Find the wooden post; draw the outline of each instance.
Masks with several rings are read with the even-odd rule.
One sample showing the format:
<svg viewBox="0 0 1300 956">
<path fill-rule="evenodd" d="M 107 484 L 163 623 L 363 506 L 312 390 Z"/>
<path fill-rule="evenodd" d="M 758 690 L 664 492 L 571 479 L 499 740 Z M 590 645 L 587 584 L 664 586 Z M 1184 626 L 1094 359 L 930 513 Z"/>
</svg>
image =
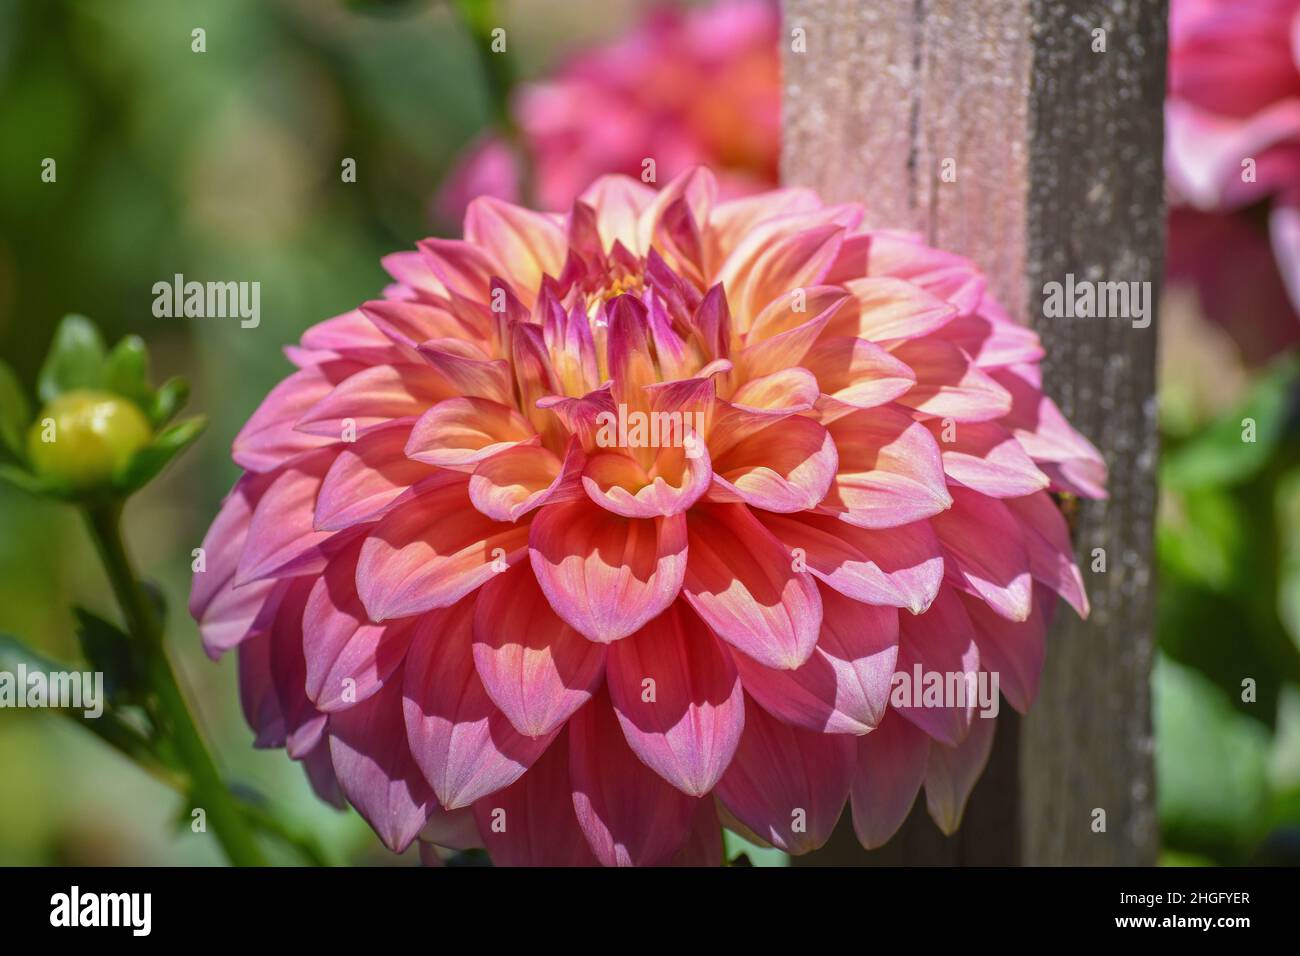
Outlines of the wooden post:
<svg viewBox="0 0 1300 956">
<path fill-rule="evenodd" d="M 1076 427 L 1098 445 L 1110 466 L 1110 501 L 1083 504 L 1075 542 L 1094 611 L 1086 623 L 1061 607 L 1051 636 L 1040 699 L 1022 721 L 1001 719 L 991 766 L 971 799 L 962 833 L 945 840 L 918 810 L 888 848 L 871 855 L 857 849 L 847 826 L 812 861 L 945 863 L 1154 864 L 1157 844 L 1149 684 L 1154 642 L 1153 535 L 1157 449 L 1155 406 L 1155 325 L 1136 329 L 1129 318 L 1044 318 L 1042 285 L 1067 277 L 1159 284 L 1163 245 L 1162 167 L 1166 0 L 785 0 L 783 176 L 787 183 L 814 186 L 827 201 L 862 201 L 871 226 L 916 229 L 933 245 L 969 255 L 989 274 L 991 288 L 1013 315 L 1038 329 L 1046 347 L 1044 385 Z M 955 162 L 956 182 L 939 178 L 944 160 Z M 1106 832 L 1093 832 L 1094 810 L 1105 810 Z M 1097 548 L 1104 549 L 1106 571 L 1090 571 Z"/>
</svg>

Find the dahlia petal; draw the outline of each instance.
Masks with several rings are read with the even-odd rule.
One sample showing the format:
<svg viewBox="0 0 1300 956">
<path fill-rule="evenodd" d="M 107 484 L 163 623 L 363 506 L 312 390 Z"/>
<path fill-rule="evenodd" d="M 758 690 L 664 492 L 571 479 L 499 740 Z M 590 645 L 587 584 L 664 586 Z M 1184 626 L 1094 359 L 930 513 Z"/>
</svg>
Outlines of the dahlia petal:
<svg viewBox="0 0 1300 956">
<path fill-rule="evenodd" d="M 765 514 L 760 519 L 768 529 L 801 559 L 809 572 L 842 594 L 861 602 L 909 609 L 914 614 L 921 613 L 930 605 L 942 584 L 944 573 L 944 561 L 940 543 L 928 522 L 922 521 L 887 529 L 858 528 L 829 516 L 813 514 L 785 515 Z"/>
<path fill-rule="evenodd" d="M 861 844 L 869 850 L 883 846 L 907 819 L 926 774 L 932 742 L 921 730 L 895 713 L 890 713 L 869 733 L 857 739 L 857 763 L 851 787 L 851 802 L 854 830 Z"/>
<path fill-rule="evenodd" d="M 583 834 L 599 863 L 605 866 L 648 866 L 666 863 L 684 846 L 691 835 L 697 801 L 663 780 L 637 757 L 628 744 L 613 711 L 608 693 L 603 689 L 569 721 L 569 765 L 573 807 Z"/>
<path fill-rule="evenodd" d="M 528 566 L 520 563 L 486 583 L 479 593 L 475 612 L 473 654 L 476 670 L 488 695 L 521 734 L 535 738 L 551 734 L 588 700 L 604 674 L 606 648 L 583 637 L 554 614 Z"/>
<path fill-rule="evenodd" d="M 337 779 L 347 798 L 391 850 L 401 853 L 415 840 L 435 807 L 434 796 L 413 757 L 403 725 L 401 680 L 394 680 L 369 699 L 349 709 L 334 714 L 329 718 L 330 751 Z"/>
<path fill-rule="evenodd" d="M 338 440 L 348 431 L 348 423 L 358 436 L 368 429 L 396 419 L 420 416 L 432 405 L 455 394 L 454 389 L 440 373 L 427 366 L 406 364 L 377 366 L 361 371 L 347 379 L 305 412 L 296 427 L 307 434 L 322 435 Z"/>
<path fill-rule="evenodd" d="M 695 867 L 716 868 L 724 863 L 724 849 L 722 829 L 714 799 L 699 799 L 696 803 L 690 834 L 682 848 L 673 856 L 668 865 L 676 867 Z"/>
<path fill-rule="evenodd" d="M 747 703 L 744 733 L 732 762 L 714 792 L 730 814 L 766 842 L 796 856 L 821 847 L 829 838 L 847 801 L 857 753 L 856 742 L 851 735 L 816 733 L 787 725 L 768 715 L 761 707 Z"/>
<path fill-rule="evenodd" d="M 853 238 L 862 244 L 866 262 L 854 258 L 854 250 L 846 248 L 836 266 L 837 271 L 848 265 L 853 271 L 840 274 L 843 279 L 851 279 L 864 275 L 903 279 L 952 304 L 963 314 L 973 312 L 979 305 L 987 282 L 973 262 L 965 257 L 928 246 L 914 237 L 886 230 L 877 230 Z"/>
<path fill-rule="evenodd" d="M 660 448 L 648 473 L 636 460 L 622 453 L 606 452 L 588 456 L 581 475 L 581 483 L 591 501 L 614 514 L 632 518 L 648 518 L 677 515 L 689 508 L 708 490 L 714 471 L 703 440 L 692 436 L 687 439 L 691 447 L 672 446 Z"/>
<path fill-rule="evenodd" d="M 810 575 L 793 570 L 793 560 L 787 548 L 741 504 L 712 504 L 695 508 L 686 516 L 690 550 L 682 591 L 699 616 L 719 637 L 766 666 L 790 670 L 804 663 L 811 654 L 822 624 L 822 608 L 815 581 Z"/>
<path fill-rule="evenodd" d="M 416 764 L 446 810 L 469 806 L 479 799 L 507 787 L 525 773 L 553 740 L 555 732 L 532 739 L 517 732 L 503 713 L 492 702 L 476 671 L 473 650 L 473 623 L 476 602 L 471 598 L 454 606 L 429 613 L 420 619 L 406 660 L 402 692 L 406 734 Z"/>
<path fill-rule="evenodd" d="M 299 370 L 277 385 L 243 426 L 233 442 L 232 458 L 240 467 L 256 472 L 271 471 L 298 454 L 320 447 L 338 436 L 309 435 L 295 430 L 296 423 L 307 410 L 323 399 L 341 382 L 365 368 L 360 362 L 348 360 L 326 362 Z"/>
<path fill-rule="evenodd" d="M 963 423 L 988 421 L 1003 416 L 1012 408 L 1012 397 L 997 381 L 979 369 L 955 346 L 939 338 L 932 337 L 906 341 L 893 347 L 892 354 L 911 368 L 916 377 L 916 385 L 897 401 L 901 404 L 926 414 Z"/>
<path fill-rule="evenodd" d="M 735 197 L 715 205 L 710 209 L 705 237 L 705 264 L 710 274 L 716 274 L 728 253 L 739 246 L 762 222 L 818 212 L 823 206 L 815 191 L 804 188 L 785 188 L 764 193 L 760 195 Z"/>
<path fill-rule="evenodd" d="M 651 519 L 635 519 L 619 517 L 586 500 L 545 506 L 532 521 L 528 552 L 536 578 L 555 612 L 587 638 L 605 644 L 630 635 L 668 607 L 680 590 L 687 561 L 686 521 L 683 515 Z"/>
<path fill-rule="evenodd" d="M 246 638 L 273 584 L 267 580 L 235 588 L 233 583 L 253 512 L 257 503 L 274 476 L 251 474 L 240 478 L 225 499 L 201 545 L 204 561 L 202 569 L 194 572 L 188 606 L 189 613 L 198 623 L 205 651 L 214 660 Z"/>
<path fill-rule="evenodd" d="M 500 271 L 500 267 L 488 253 L 469 242 L 451 239 L 427 238 L 417 243 L 417 248 L 433 273 L 449 292 L 472 300 L 483 301 L 488 300 L 491 277 Z"/>
<path fill-rule="evenodd" d="M 711 791 L 727 767 L 739 741 L 745 720 L 742 688 L 729 652 L 720 647 L 708 627 L 680 600 L 633 635 L 610 646 L 607 672 L 610 699 L 629 746 L 645 764 L 682 792 L 700 798 Z"/>
<path fill-rule="evenodd" d="M 438 482 L 423 493 L 395 507 L 374 526 L 363 544 L 357 570 L 357 590 L 371 620 L 377 623 L 451 605 L 492 578 L 497 568 L 523 558 L 528 538 L 528 528 L 494 522 L 472 507 L 467 491 L 468 480 Z"/>
<path fill-rule="evenodd" d="M 317 494 L 335 454 L 333 448 L 325 448 L 300 457 L 282 469 L 262 494 L 252 515 L 247 538 L 235 577 L 236 586 L 280 573 L 292 565 L 301 573 L 308 573 L 308 568 L 297 565 L 318 553 L 321 545 L 331 537 L 331 532 L 319 532 L 314 529 L 313 518 Z"/>
<path fill-rule="evenodd" d="M 341 810 L 347 808 L 347 802 L 334 771 L 330 750 L 329 738 L 327 734 L 310 753 L 303 757 L 301 762 L 311 788 L 318 798 L 336 809 Z"/>
<path fill-rule="evenodd" d="M 954 748 L 936 742 L 930 747 L 925 782 L 927 808 L 932 819 L 945 835 L 952 835 L 958 829 L 969 796 L 984 769 L 991 751 L 997 721 L 990 717 L 974 720 L 966 738 Z"/>
<path fill-rule="evenodd" d="M 904 615 L 900 616 L 900 634 L 895 695 L 890 698 L 893 710 L 938 742 L 954 746 L 966 736 L 974 716 L 976 703 L 975 683 L 981 665 L 972 624 L 961 601 L 951 589 L 944 588 L 926 612 L 918 616 Z M 943 681 L 942 689 L 957 681 L 964 688 L 963 699 L 944 696 L 936 700 L 927 700 L 923 694 L 931 674 Z M 899 692 L 909 687 L 910 699 L 900 699 Z M 906 685 L 897 682 L 906 679 Z"/>
<path fill-rule="evenodd" d="M 521 444 L 497 453 L 477 464 L 469 482 L 469 496 L 475 508 L 493 520 L 514 522 L 532 510 L 551 500 L 566 480 L 576 477 L 577 461 L 572 455 L 564 462 L 548 449 L 535 445 Z"/>
<path fill-rule="evenodd" d="M 1090 608 L 1080 569 L 1074 560 L 1074 549 L 1067 523 L 1053 500 L 1046 493 L 1040 492 L 1026 497 L 1005 499 L 1004 504 L 1019 521 L 1028 555 L 1030 571 L 1034 579 L 1046 585 L 1063 598 L 1085 620 L 1088 616 Z"/>
<path fill-rule="evenodd" d="M 255 735 L 254 746 L 261 749 L 283 747 L 286 739 L 286 724 L 279 697 L 274 685 L 270 661 L 272 636 L 268 630 L 259 630 L 252 634 L 238 646 L 238 662 L 239 693 L 242 713 Z M 275 582 L 275 589 L 279 592 L 284 582 Z"/>
<path fill-rule="evenodd" d="M 345 709 L 375 694 L 400 666 L 408 648 L 415 619 L 403 619 L 380 626 L 369 621 L 355 588 L 356 566 L 362 542 L 358 540 L 333 559 L 311 587 L 301 620 L 305 661 L 305 692 L 319 710 L 329 712 Z"/>
<path fill-rule="evenodd" d="M 1037 334 L 1016 322 L 990 297 L 985 296 L 977 313 L 960 316 L 944 326 L 939 335 L 968 355 L 976 366 L 989 369 L 1014 364 L 1039 362 L 1044 356 L 1045 351 Z"/>
<path fill-rule="evenodd" d="M 316 499 L 313 525 L 319 531 L 341 530 L 380 516 L 421 482 L 434 478 L 439 472 L 431 466 L 411 459 L 404 453 L 412 429 L 409 420 L 375 428 L 342 447 L 324 477 Z"/>
<path fill-rule="evenodd" d="M 597 864 L 575 815 L 571 794 L 568 732 L 564 730 L 521 778 L 509 786 L 476 802 L 472 811 L 494 866 L 591 866 Z"/>
<path fill-rule="evenodd" d="M 401 358 L 392 364 L 413 363 L 420 359 L 417 346 L 429 340 L 460 339 L 468 344 L 483 338 L 482 322 L 468 321 L 466 317 L 443 304 L 436 305 L 425 302 L 384 299 L 365 302 L 359 310 L 365 318 L 397 351 Z"/>
<path fill-rule="evenodd" d="M 301 346 L 307 350 L 331 352 L 342 354 L 357 353 L 365 354 L 386 353 L 390 351 L 392 343 L 359 309 L 355 309 L 311 326 L 300 337 Z"/>
<path fill-rule="evenodd" d="M 772 512 L 789 513 L 815 508 L 825 497 L 835 476 L 838 464 L 837 450 L 829 432 L 820 424 L 807 417 L 797 416 L 779 418 L 732 408 L 725 416 L 727 423 L 716 423 L 709 442 L 715 486 L 726 492 L 723 500 L 742 500 L 757 508 Z"/>
<path fill-rule="evenodd" d="M 876 344 L 860 338 L 832 337 L 819 340 L 802 359 L 802 364 L 815 376 L 820 390 L 836 403 L 857 408 L 870 408 L 893 401 L 913 387 L 916 382 L 915 373 L 904 363 Z"/>
<path fill-rule="evenodd" d="M 1086 439 L 1073 429 L 1053 401 L 1042 393 L 1037 384 L 1026 378 L 1022 367 L 991 370 L 992 377 L 1012 394 L 1012 410 L 1000 423 L 1011 429 L 1026 452 L 1053 481 L 1056 487 L 1085 498 L 1104 499 L 1107 471 L 1105 463 L 1097 449 Z"/>
<path fill-rule="evenodd" d="M 887 709 L 898 649 L 898 612 L 893 608 L 863 604 L 825 588 L 820 591 L 823 604 L 823 624 L 817 646 L 808 661 L 794 671 L 767 668 L 738 652 L 733 655 L 746 692 L 771 714 L 784 722 L 822 733 L 864 735 L 879 723 Z"/>
<path fill-rule="evenodd" d="M 925 426 L 897 410 L 893 405 L 855 411 L 826 424 L 838 451 L 839 469 L 819 510 L 859 527 L 881 528 L 895 527 L 938 515 L 953 504 L 943 473 L 940 449 Z"/>
<path fill-rule="evenodd" d="M 745 378 L 756 378 L 799 365 L 838 314 L 842 313 L 851 299 L 836 288 L 828 303 L 823 295 L 815 298 L 810 313 L 813 317 L 770 337 L 750 342 L 735 355 L 735 362 Z"/>
<path fill-rule="evenodd" d="M 956 316 L 957 308 L 909 282 L 893 278 L 879 277 L 852 280 L 842 283 L 851 295 L 855 307 L 842 311 L 825 333 L 829 336 L 843 336 L 881 342 L 926 336 L 940 329 Z"/>
<path fill-rule="evenodd" d="M 648 250 L 658 237 L 663 237 L 665 232 L 670 231 L 673 217 L 669 215 L 674 208 L 688 210 L 692 221 L 697 227 L 707 223 L 718 193 L 718 184 L 714 175 L 706 166 L 696 166 L 677 175 L 658 192 L 642 213 L 639 219 L 637 241 L 638 248 Z"/>
<path fill-rule="evenodd" d="M 657 192 L 627 176 L 606 175 L 599 178 L 582 193 L 580 199 L 596 211 L 596 226 L 606 253 L 617 243 L 637 253 L 645 253 L 645 248 L 638 243 L 638 221 L 643 213 L 654 201 Z"/>
<path fill-rule="evenodd" d="M 455 397 L 439 402 L 418 419 L 410 433 L 405 452 L 410 459 L 431 465 L 471 472 L 476 464 L 499 452 L 525 442 L 537 440 L 529 422 L 515 409 L 495 401 L 472 397 Z"/>
<path fill-rule="evenodd" d="M 272 599 L 275 608 L 266 625 L 270 640 L 266 661 L 272 687 L 278 699 L 278 712 L 283 721 L 284 745 L 289 756 L 294 759 L 302 759 L 320 744 L 325 727 L 326 716 L 318 711 L 304 691 L 306 665 L 304 657 L 302 623 L 304 607 L 313 582 L 308 577 L 279 582 L 276 596 Z"/>
<path fill-rule="evenodd" d="M 1013 513 L 999 499 L 989 498 L 964 488 L 954 486 L 951 490 L 954 501 L 952 508 L 933 519 L 933 527 L 950 561 L 949 577 L 962 588 L 980 596 L 997 612 L 1011 621 L 1023 621 L 1028 617 L 1032 598 L 1032 581 L 1030 560 L 1021 526 Z"/>
<path fill-rule="evenodd" d="M 472 399 L 479 398 L 498 403 L 513 402 L 511 368 L 504 359 L 487 359 L 471 354 L 458 354 L 452 340 L 438 339 L 420 344 L 418 353 L 448 384 L 454 394 Z"/>
<path fill-rule="evenodd" d="M 940 444 L 945 475 L 970 489 L 993 498 L 1012 498 L 1031 494 L 1047 487 L 1051 481 L 1038 468 L 1010 432 L 993 422 L 971 422 L 953 426 L 950 433 L 940 420 L 934 419 L 926 423 Z"/>
<path fill-rule="evenodd" d="M 544 275 L 558 276 L 563 266 L 568 245 L 564 231 L 554 218 L 489 196 L 481 196 L 469 202 L 464 219 L 464 238 L 483 250 L 506 270 L 506 276 L 516 288 L 530 293 L 538 288 Z"/>
<path fill-rule="evenodd" d="M 805 411 L 813 407 L 819 396 L 819 382 L 814 373 L 805 368 L 791 367 L 749 380 L 739 387 L 730 397 L 730 403 L 741 410 L 753 412 L 786 413 Z"/>
<path fill-rule="evenodd" d="M 465 807 L 449 811 L 435 805 L 419 837 L 423 844 L 429 844 L 457 851 L 479 848 L 484 848 L 485 844 L 479 832 L 473 809 Z"/>
<path fill-rule="evenodd" d="M 1041 585 L 1036 585 L 1032 612 L 1024 622 L 1010 622 L 995 613 L 982 601 L 968 595 L 962 595 L 962 602 L 972 623 L 983 669 L 998 676 L 999 689 L 1016 711 L 1025 713 L 1036 698 L 1046 654 L 1046 631 L 1054 596 Z"/>
<path fill-rule="evenodd" d="M 819 285 L 836 257 L 844 240 L 844 225 L 833 221 L 811 224 L 804 228 L 779 225 L 771 219 L 741 241 L 718 270 L 717 281 L 723 282 L 734 316 L 757 317 L 767 304 L 791 291 Z M 832 219 L 836 213 L 822 209 L 817 215 Z"/>
</svg>

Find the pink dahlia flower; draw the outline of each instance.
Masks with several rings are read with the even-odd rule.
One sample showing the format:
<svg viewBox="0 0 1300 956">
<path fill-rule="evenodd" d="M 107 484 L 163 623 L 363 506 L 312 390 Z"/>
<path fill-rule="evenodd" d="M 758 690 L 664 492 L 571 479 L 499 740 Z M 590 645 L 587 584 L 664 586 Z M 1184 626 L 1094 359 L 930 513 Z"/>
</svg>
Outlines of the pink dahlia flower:
<svg viewBox="0 0 1300 956">
<path fill-rule="evenodd" d="M 662 183 L 699 164 L 716 170 L 723 195 L 744 195 L 777 185 L 780 121 L 779 8 L 772 0 L 728 0 L 715 6 L 688 11 L 666 6 L 657 8 L 631 32 L 607 45 L 579 53 L 548 80 L 520 88 L 511 107 L 533 172 L 537 200 L 544 209 L 565 209 L 599 175 L 617 172 L 641 178 L 645 159 L 656 161 L 656 181 Z M 469 200 L 488 194 L 514 202 L 520 198 L 520 162 L 501 138 L 489 137 L 471 146 L 438 198 L 438 210 L 447 221 L 458 222 Z"/>
<path fill-rule="evenodd" d="M 1170 12 L 1169 90 L 1166 105 L 1166 169 L 1175 207 L 1171 222 L 1171 275 L 1196 282 L 1206 311 L 1236 333 L 1250 356 L 1267 357 L 1275 347 L 1293 344 L 1300 335 L 1295 312 L 1300 306 L 1300 0 L 1172 0 Z M 1260 210 L 1272 243 L 1276 271 L 1256 266 L 1254 256 L 1267 256 L 1263 228 L 1242 212 Z M 1242 294 L 1249 298 L 1250 309 L 1235 301 Z"/>
<path fill-rule="evenodd" d="M 309 329 L 288 355 L 299 369 L 274 389 L 234 441 L 234 458 L 245 470 L 207 535 L 190 605 L 211 655 L 238 647 L 244 709 L 261 746 L 285 746 L 325 797 L 350 801 L 394 851 L 416 840 L 449 847 L 485 845 L 497 863 L 718 863 L 721 825 L 796 854 L 821 846 L 849 801 L 862 843 L 877 847 L 899 826 L 923 784 L 932 816 L 950 832 L 986 759 L 994 729 L 971 698 L 897 697 L 895 674 L 994 675 L 1016 709 L 1033 700 L 1056 593 L 1086 614 L 1086 594 L 1052 490 L 1102 496 L 1105 466 L 1040 389 L 1038 337 L 1007 318 L 970 262 L 897 233 L 862 231 L 859 206 L 826 206 L 805 189 L 719 202 L 713 175 L 697 169 L 655 192 L 628 177 L 602 177 L 563 215 L 542 214 L 487 198 L 470 204 L 461 240 L 429 239 L 384 261 L 395 282 L 380 299 Z"/>
</svg>

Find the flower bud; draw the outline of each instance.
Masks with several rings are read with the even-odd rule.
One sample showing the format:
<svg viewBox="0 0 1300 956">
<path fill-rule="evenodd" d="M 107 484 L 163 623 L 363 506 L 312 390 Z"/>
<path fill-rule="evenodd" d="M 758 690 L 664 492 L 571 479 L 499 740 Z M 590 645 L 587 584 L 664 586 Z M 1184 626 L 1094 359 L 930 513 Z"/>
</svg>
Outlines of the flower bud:
<svg viewBox="0 0 1300 956">
<path fill-rule="evenodd" d="M 60 394 L 43 409 L 28 433 L 28 450 L 32 469 L 38 476 L 55 481 L 73 490 L 85 491 L 108 483 L 115 472 L 152 439 L 152 430 L 142 411 L 129 399 L 104 391 L 81 389 Z"/>
</svg>

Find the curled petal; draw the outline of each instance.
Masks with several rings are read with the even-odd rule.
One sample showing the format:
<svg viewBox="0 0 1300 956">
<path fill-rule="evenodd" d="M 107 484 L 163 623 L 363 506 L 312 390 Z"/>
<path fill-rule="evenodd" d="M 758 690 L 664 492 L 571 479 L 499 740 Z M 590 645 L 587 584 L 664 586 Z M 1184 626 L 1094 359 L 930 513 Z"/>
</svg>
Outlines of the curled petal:
<svg viewBox="0 0 1300 956">
<path fill-rule="evenodd" d="M 996 612 L 1012 621 L 1023 621 L 1028 617 L 1031 605 L 1032 589 L 1031 565 L 1021 526 L 1012 512 L 1002 502 L 959 487 L 952 487 L 954 507 L 933 520 L 934 528 L 949 560 L 949 577 L 960 587 L 983 598 Z"/>
<path fill-rule="evenodd" d="M 411 431 L 409 421 L 400 421 L 389 425 L 381 426 L 360 436 L 352 443 L 345 443 L 326 473 L 317 496 L 313 523 L 316 530 L 327 531 L 341 530 L 378 517 L 418 486 L 438 474 L 437 468 L 408 458 L 405 450 Z"/>
<path fill-rule="evenodd" d="M 499 452 L 537 438 L 527 420 L 514 409 L 495 401 L 479 398 L 458 397 L 442 401 L 421 416 L 412 428 L 405 450 L 410 459 L 431 465 L 469 471 L 479 462 Z"/>
<path fill-rule="evenodd" d="M 528 551 L 536 578 L 555 612 L 586 637 L 605 644 L 633 633 L 669 606 L 680 590 L 687 562 L 686 520 L 683 515 L 650 519 L 624 518 L 611 513 L 586 500 L 544 507 L 532 522 Z"/>
</svg>

